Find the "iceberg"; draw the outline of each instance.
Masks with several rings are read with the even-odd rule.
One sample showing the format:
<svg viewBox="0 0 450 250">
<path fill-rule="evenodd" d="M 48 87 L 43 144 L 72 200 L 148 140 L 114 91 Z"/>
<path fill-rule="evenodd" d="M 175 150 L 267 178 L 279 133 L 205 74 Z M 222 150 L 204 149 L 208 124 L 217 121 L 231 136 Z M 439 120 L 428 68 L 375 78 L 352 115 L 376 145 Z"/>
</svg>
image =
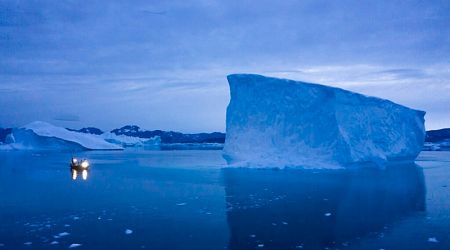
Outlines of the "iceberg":
<svg viewBox="0 0 450 250">
<path fill-rule="evenodd" d="M 122 146 L 123 147 L 139 147 L 147 149 L 160 149 L 161 142 L 161 138 L 159 136 L 155 136 L 151 138 L 147 139 L 143 138 L 129 136 L 123 135 L 117 135 L 113 133 L 109 132 L 100 135 L 105 141 Z"/>
<path fill-rule="evenodd" d="M 161 149 L 164 150 L 222 150 L 223 148 L 223 144 L 221 143 L 165 143 L 161 144 Z"/>
<path fill-rule="evenodd" d="M 81 133 L 68 130 L 64 128 L 55 126 L 45 122 L 37 121 L 29 124 L 23 127 L 13 129 L 11 134 L 7 138 L 6 140 L 8 144 L 4 145 L 5 148 L 20 150 L 24 149 L 29 150 L 107 150 L 123 150 L 121 146 L 107 142 L 101 137 L 97 135 Z"/>
<path fill-rule="evenodd" d="M 227 109 L 226 120 L 226 137 L 223 154 L 229 165 L 255 167 L 277 167 L 334 168 L 353 167 L 367 165 L 383 166 L 394 161 L 413 161 L 421 150 L 425 139 L 424 118 L 425 112 L 412 109 L 387 100 L 363 95 L 338 88 L 316 84 L 249 74 L 234 74 L 228 76 L 231 99 Z"/>
</svg>

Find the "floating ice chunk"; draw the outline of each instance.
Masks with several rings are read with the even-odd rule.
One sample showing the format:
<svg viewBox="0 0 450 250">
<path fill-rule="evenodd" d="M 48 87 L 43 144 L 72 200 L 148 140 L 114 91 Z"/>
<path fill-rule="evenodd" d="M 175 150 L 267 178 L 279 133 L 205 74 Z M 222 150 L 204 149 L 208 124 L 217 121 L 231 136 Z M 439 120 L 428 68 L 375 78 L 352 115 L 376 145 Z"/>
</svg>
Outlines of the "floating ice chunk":
<svg viewBox="0 0 450 250">
<path fill-rule="evenodd" d="M 260 248 L 263 248 L 264 246 L 264 244 L 258 244 L 259 249 Z"/>
<path fill-rule="evenodd" d="M 69 248 L 74 248 L 82 246 L 82 244 L 74 243 L 70 245 Z"/>
<path fill-rule="evenodd" d="M 67 232 L 61 232 L 63 233 L 59 233 L 58 236 L 61 237 L 67 236 L 71 234 Z"/>
<path fill-rule="evenodd" d="M 327 217 L 331 216 L 331 213 L 326 213 L 323 215 Z"/>
<path fill-rule="evenodd" d="M 179 206 L 183 206 L 188 204 L 185 202 L 181 203 L 178 203 L 175 205 Z"/>
<path fill-rule="evenodd" d="M 128 235 L 133 233 L 133 230 L 129 229 L 127 229 L 124 231 L 126 232 L 124 233 Z"/>
<path fill-rule="evenodd" d="M 236 166 L 265 167 L 275 167 L 298 166 L 308 168 L 339 168 L 361 164 L 383 166 L 392 161 L 413 161 L 422 149 L 425 135 L 424 122 L 425 112 L 411 109 L 394 103 L 390 101 L 363 95 L 337 88 L 321 85 L 247 74 L 228 75 L 231 97 L 226 116 L 226 138 L 224 148 L 224 157 L 229 164 Z"/>
<path fill-rule="evenodd" d="M 31 246 L 32 244 L 32 242 L 24 242 L 23 244 L 27 246 Z"/>
<path fill-rule="evenodd" d="M 77 216 L 74 216 L 73 219 L 74 220 L 78 220 L 81 219 Z"/>
<path fill-rule="evenodd" d="M 438 239 L 434 237 L 430 237 L 429 239 L 428 237 L 428 242 L 437 243 L 440 241 L 436 240 Z"/>
<path fill-rule="evenodd" d="M 51 245 L 55 245 L 60 243 L 57 241 L 53 241 L 49 244 Z"/>
</svg>

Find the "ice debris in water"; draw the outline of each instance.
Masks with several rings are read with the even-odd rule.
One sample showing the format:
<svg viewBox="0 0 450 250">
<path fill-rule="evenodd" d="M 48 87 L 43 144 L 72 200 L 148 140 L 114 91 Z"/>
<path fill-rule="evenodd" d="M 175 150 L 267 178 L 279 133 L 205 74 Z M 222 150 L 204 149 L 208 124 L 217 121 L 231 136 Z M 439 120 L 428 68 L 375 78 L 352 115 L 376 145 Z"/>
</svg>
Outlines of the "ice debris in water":
<svg viewBox="0 0 450 250">
<path fill-rule="evenodd" d="M 326 217 L 331 216 L 331 213 L 326 213 L 324 214 Z"/>
<path fill-rule="evenodd" d="M 134 232 L 130 229 L 126 229 L 125 231 L 126 232 L 124 233 L 128 235 L 133 233 Z"/>
<path fill-rule="evenodd" d="M 26 242 L 22 244 L 29 246 L 32 245 L 32 242 Z"/>
<path fill-rule="evenodd" d="M 63 233 L 59 233 L 58 236 L 61 237 L 67 236 L 71 234 L 67 232 L 61 232 Z"/>
<path fill-rule="evenodd" d="M 82 244 L 74 243 L 70 245 L 69 248 L 74 248 L 82 246 Z"/>
<path fill-rule="evenodd" d="M 440 242 L 434 237 L 430 237 L 429 239 L 428 237 L 428 242 L 436 243 Z"/>
</svg>

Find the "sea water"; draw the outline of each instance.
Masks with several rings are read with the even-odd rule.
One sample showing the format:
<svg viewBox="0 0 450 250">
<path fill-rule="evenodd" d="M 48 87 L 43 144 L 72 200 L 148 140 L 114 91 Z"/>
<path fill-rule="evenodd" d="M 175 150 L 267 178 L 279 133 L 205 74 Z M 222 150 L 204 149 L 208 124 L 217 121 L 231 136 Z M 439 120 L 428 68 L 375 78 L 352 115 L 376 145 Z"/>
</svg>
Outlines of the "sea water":
<svg viewBox="0 0 450 250">
<path fill-rule="evenodd" d="M 450 249 L 450 152 L 422 152 L 415 164 L 394 165 L 382 170 L 369 168 L 342 170 L 310 169 L 262 169 L 228 168 L 221 155 L 221 151 L 159 151 L 128 150 L 124 151 L 93 151 L 74 154 L 62 152 L 0 152 L 0 249 L 233 249 Z M 75 173 L 68 167 L 72 156 L 88 159 L 92 165 L 88 171 Z"/>
</svg>

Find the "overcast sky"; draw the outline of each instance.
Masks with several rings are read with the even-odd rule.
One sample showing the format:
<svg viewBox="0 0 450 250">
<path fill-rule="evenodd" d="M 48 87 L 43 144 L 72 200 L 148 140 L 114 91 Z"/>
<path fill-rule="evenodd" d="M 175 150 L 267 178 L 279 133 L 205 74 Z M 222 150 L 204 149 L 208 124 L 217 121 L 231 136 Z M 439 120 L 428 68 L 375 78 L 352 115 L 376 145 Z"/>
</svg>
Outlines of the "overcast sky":
<svg viewBox="0 0 450 250">
<path fill-rule="evenodd" d="M 233 73 L 254 73 L 332 85 L 367 94 L 390 99 L 401 104 L 426 111 L 426 129 L 450 127 L 450 1 L 303 1 L 228 0 L 178 1 L 29 1 L 16 1 L 0 0 L 0 127 L 20 126 L 35 120 L 41 120 L 68 127 L 95 126 L 106 130 L 129 124 L 136 124 L 147 129 L 159 129 L 189 132 L 208 131 L 224 131 L 226 107 L 229 101 L 229 91 L 225 75 Z"/>
</svg>

